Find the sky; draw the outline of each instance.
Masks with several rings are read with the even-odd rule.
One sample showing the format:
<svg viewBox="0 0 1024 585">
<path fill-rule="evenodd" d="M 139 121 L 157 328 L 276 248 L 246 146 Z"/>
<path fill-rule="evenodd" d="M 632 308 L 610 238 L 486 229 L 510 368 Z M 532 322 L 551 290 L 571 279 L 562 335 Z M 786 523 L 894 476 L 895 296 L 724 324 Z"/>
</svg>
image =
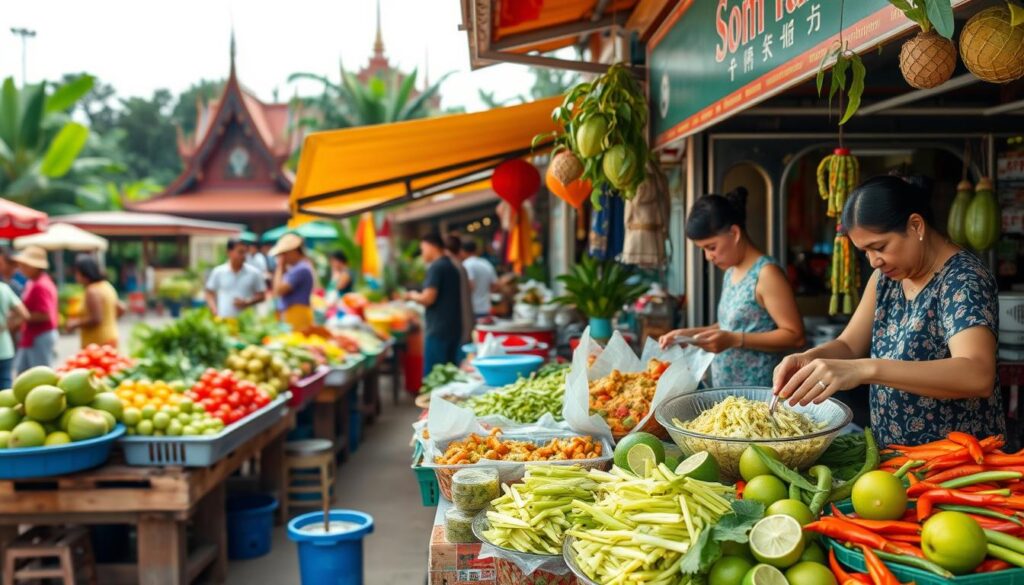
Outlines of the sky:
<svg viewBox="0 0 1024 585">
<path fill-rule="evenodd" d="M 66 0 L 24 1 L 6 0 L 0 15 L 0 76 L 21 79 L 22 40 L 10 32 L 11 27 L 34 29 L 37 35 L 27 41 L 27 77 L 30 82 L 58 79 L 65 73 L 87 72 L 114 86 L 119 97 L 149 96 L 160 87 L 178 93 L 200 79 L 221 79 L 228 74 L 230 30 L 234 27 L 237 46 L 237 71 L 242 84 L 264 101 L 272 100 L 275 88 L 284 101 L 297 89 L 302 94 L 314 93 L 315 87 L 287 83 L 290 73 L 301 71 L 337 76 L 339 56 L 349 71 L 365 66 L 371 54 L 375 32 L 375 0 L 163 0 Z M 494 91 L 499 98 L 527 93 L 533 79 L 526 67 L 506 63 L 470 72 L 466 34 L 458 30 L 461 20 L 460 0 L 380 0 L 385 49 L 393 65 L 407 71 L 428 64 L 432 81 L 445 72 L 455 71 L 442 86 L 442 108 L 463 106 L 470 111 L 486 109 L 478 96 L 478 88 Z"/>
</svg>

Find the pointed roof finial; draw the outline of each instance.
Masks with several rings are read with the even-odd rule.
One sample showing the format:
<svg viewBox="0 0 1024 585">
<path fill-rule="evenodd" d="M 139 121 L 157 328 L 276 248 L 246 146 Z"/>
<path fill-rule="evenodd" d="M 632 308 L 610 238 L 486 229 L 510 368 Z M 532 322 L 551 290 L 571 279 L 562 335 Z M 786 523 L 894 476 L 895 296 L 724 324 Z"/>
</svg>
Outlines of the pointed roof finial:
<svg viewBox="0 0 1024 585">
<path fill-rule="evenodd" d="M 236 45 L 235 32 L 233 25 L 232 26 L 230 36 L 230 72 L 231 76 L 235 76 Z"/>
<path fill-rule="evenodd" d="M 376 9 L 377 23 L 376 32 L 376 36 L 374 44 L 374 54 L 378 57 L 383 57 L 384 53 L 384 47 L 381 22 L 380 0 L 377 0 Z"/>
</svg>

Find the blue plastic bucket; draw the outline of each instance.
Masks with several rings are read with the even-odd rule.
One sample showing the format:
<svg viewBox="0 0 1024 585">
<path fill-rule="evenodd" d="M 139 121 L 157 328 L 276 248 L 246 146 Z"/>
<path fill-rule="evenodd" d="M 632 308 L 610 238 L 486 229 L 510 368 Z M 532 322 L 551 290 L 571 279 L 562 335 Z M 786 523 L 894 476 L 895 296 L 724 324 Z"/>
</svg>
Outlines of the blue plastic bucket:
<svg viewBox="0 0 1024 585">
<path fill-rule="evenodd" d="M 299 516 L 291 520 L 288 525 L 288 535 L 298 546 L 301 581 L 302 585 L 363 585 L 363 564 L 362 541 L 365 536 L 373 531 L 373 518 L 367 514 L 352 510 L 332 510 L 329 514 L 330 521 L 343 521 L 357 524 L 355 528 L 346 532 L 327 534 L 310 534 L 300 530 L 306 526 L 323 523 L 323 512 L 313 512 Z"/>
<path fill-rule="evenodd" d="M 270 551 L 273 526 L 273 512 L 278 508 L 278 501 L 272 496 L 265 494 L 247 493 L 230 495 L 226 502 L 227 514 L 228 557 L 233 560 L 242 560 L 255 558 L 265 555 Z"/>
<path fill-rule="evenodd" d="M 352 410 L 349 415 L 348 438 L 348 445 L 349 453 L 354 453 L 360 446 L 362 436 L 363 414 L 361 410 Z"/>
</svg>

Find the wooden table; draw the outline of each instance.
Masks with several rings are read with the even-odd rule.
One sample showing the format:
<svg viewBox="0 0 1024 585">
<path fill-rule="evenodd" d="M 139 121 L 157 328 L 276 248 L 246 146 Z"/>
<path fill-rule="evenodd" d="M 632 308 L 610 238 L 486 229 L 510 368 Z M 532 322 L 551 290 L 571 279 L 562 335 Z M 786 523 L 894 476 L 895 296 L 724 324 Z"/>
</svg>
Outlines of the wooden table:
<svg viewBox="0 0 1024 585">
<path fill-rule="evenodd" d="M 350 395 L 358 390 L 358 385 L 362 377 L 362 373 L 357 372 L 345 378 L 342 383 L 337 385 L 325 384 L 324 388 L 316 397 L 313 406 L 314 410 L 313 427 L 315 437 L 330 440 L 334 443 L 335 456 L 342 460 L 346 459 L 349 453 L 350 403 Z"/>
<path fill-rule="evenodd" d="M 102 584 L 137 583 L 144 585 L 178 585 L 190 583 L 206 570 L 213 581 L 222 583 L 227 573 L 227 544 L 225 508 L 226 480 L 246 462 L 259 457 L 260 488 L 281 500 L 285 488 L 284 443 L 286 432 L 294 426 L 295 412 L 290 411 L 281 420 L 214 465 L 202 468 L 128 466 L 114 462 L 93 470 L 52 478 L 0 481 L 0 548 L 16 536 L 18 525 L 109 524 L 134 524 L 137 528 L 137 565 L 123 563 L 97 565 Z M 189 550 L 185 532 L 191 523 L 193 535 L 203 541 Z M 285 520 L 280 513 L 275 517 L 278 525 Z"/>
</svg>

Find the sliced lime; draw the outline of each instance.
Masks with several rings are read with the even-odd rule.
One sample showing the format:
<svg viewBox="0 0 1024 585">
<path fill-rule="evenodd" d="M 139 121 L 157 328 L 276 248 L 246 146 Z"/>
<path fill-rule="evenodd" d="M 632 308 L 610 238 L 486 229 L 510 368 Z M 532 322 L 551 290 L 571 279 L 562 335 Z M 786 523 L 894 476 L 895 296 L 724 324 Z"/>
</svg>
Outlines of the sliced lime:
<svg viewBox="0 0 1024 585">
<path fill-rule="evenodd" d="M 801 524 L 794 518 L 786 515 L 777 514 L 765 517 L 754 526 L 749 535 L 749 542 L 751 551 L 757 560 L 771 565 L 778 568 L 785 568 L 797 563 L 804 549 L 804 542 Z"/>
<path fill-rule="evenodd" d="M 627 454 L 627 464 L 630 471 L 641 477 L 645 477 L 649 470 L 654 468 L 657 464 L 657 458 L 653 449 L 644 443 L 639 443 L 630 448 Z"/>
<path fill-rule="evenodd" d="M 675 474 L 690 477 L 697 480 L 709 482 L 716 482 L 720 481 L 720 469 L 717 461 L 708 451 L 702 451 L 694 454 L 683 461 L 675 468 Z"/>
<path fill-rule="evenodd" d="M 765 564 L 759 564 L 750 569 L 743 578 L 742 585 L 789 585 L 785 576 L 778 568 Z"/>
</svg>

